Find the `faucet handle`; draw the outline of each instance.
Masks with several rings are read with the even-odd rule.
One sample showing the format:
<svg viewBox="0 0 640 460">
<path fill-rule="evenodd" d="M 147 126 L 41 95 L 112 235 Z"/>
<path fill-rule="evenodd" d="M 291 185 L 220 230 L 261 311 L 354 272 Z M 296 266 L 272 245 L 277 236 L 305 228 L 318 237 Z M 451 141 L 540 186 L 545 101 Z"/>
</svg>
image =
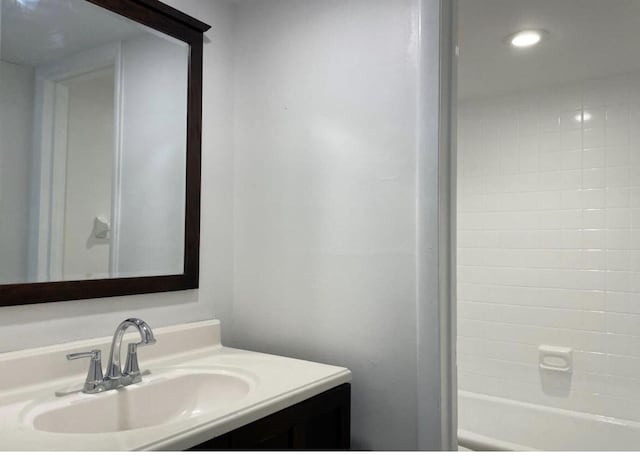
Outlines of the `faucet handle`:
<svg viewBox="0 0 640 460">
<path fill-rule="evenodd" d="M 122 374 L 134 377 L 139 376 L 140 374 L 139 366 L 137 356 L 137 348 L 139 344 L 133 343 L 128 344 L 128 351 L 124 369 Z"/>
<path fill-rule="evenodd" d="M 72 360 L 84 358 L 90 358 L 93 360 L 101 360 L 101 350 L 96 349 L 89 352 L 83 352 L 68 354 L 66 356 L 67 360 Z"/>
<path fill-rule="evenodd" d="M 91 359 L 89 368 L 83 390 L 86 393 L 96 393 L 102 391 L 103 377 L 101 359 L 101 350 L 95 349 L 89 352 L 72 353 L 66 356 L 68 360 L 72 360 L 84 358 L 89 358 Z"/>
</svg>

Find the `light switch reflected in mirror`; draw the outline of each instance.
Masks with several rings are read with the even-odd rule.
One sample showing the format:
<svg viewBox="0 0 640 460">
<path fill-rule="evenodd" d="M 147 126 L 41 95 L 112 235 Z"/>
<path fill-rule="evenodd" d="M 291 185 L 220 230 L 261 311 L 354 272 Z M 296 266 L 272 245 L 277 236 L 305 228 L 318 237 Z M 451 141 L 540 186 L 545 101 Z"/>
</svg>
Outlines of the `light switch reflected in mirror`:
<svg viewBox="0 0 640 460">
<path fill-rule="evenodd" d="M 0 0 L 0 284 L 134 277 L 182 274 L 184 265 L 188 71 L 189 45 L 82 0 Z"/>
</svg>

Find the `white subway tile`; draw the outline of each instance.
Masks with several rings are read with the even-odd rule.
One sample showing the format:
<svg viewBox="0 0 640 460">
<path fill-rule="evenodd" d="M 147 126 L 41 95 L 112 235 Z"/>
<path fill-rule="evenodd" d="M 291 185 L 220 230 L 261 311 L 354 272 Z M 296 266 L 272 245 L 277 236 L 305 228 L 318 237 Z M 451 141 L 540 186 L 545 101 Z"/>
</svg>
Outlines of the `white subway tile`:
<svg viewBox="0 0 640 460">
<path fill-rule="evenodd" d="M 535 151 L 521 151 L 519 157 L 520 172 L 526 173 L 535 172 L 539 171 L 539 159 L 537 150 Z"/>
<path fill-rule="evenodd" d="M 561 117 L 556 112 L 551 109 L 546 107 L 542 107 L 540 114 L 540 129 L 542 132 L 541 138 L 545 138 L 547 135 L 558 132 L 561 128 Z"/>
<path fill-rule="evenodd" d="M 564 170 L 578 170 L 582 168 L 582 150 L 570 150 L 566 151 L 559 152 L 559 158 L 560 162 L 559 167 Z"/>
<path fill-rule="evenodd" d="M 468 211 L 473 212 L 481 211 L 486 209 L 485 204 L 485 196 L 481 195 L 466 194 L 462 194 L 460 202 L 463 208 Z"/>
<path fill-rule="evenodd" d="M 613 146 L 613 145 L 628 144 L 630 139 L 629 137 L 630 131 L 630 115 L 629 108 L 624 105 L 615 105 L 607 108 L 606 115 L 606 144 Z"/>
<path fill-rule="evenodd" d="M 640 398 L 638 391 L 640 387 L 640 379 L 627 378 L 617 375 L 607 375 L 606 391 L 607 395 L 615 397 L 617 399 L 610 399 L 609 402 L 610 407 L 605 408 L 606 414 L 610 416 L 616 415 L 631 420 L 637 420 L 640 418 L 639 405 L 634 402 Z M 630 411 L 619 406 L 628 406 L 630 401 L 634 401 Z M 621 410 L 625 412 L 620 413 Z"/>
<path fill-rule="evenodd" d="M 601 128 L 605 126 L 606 120 L 606 109 L 603 107 L 589 107 L 584 109 L 583 113 L 585 114 L 582 124 L 582 128 Z"/>
<path fill-rule="evenodd" d="M 518 344 L 507 342 L 501 342 L 470 337 L 458 337 L 458 353 L 467 356 L 475 356 L 477 355 L 500 360 L 527 363 L 531 365 L 536 365 L 538 361 L 538 350 L 536 346 L 527 344 Z"/>
<path fill-rule="evenodd" d="M 573 348 L 574 350 L 595 352 L 608 351 L 608 335 L 603 333 L 570 329 L 531 326 L 527 325 L 500 323 L 486 321 L 472 320 L 461 318 L 459 322 L 459 335 L 463 337 L 473 337 L 491 340 L 500 337 L 505 341 L 514 343 L 535 345 L 548 344 Z"/>
<path fill-rule="evenodd" d="M 589 249 L 581 251 L 581 261 L 580 268 L 584 269 L 595 270 L 603 270 L 607 268 L 606 261 L 607 263 L 606 251 L 599 249 Z"/>
<path fill-rule="evenodd" d="M 503 174 L 512 174 L 520 172 L 520 156 L 516 154 L 516 150 L 512 148 L 508 148 L 503 151 L 500 157 L 500 172 Z"/>
<path fill-rule="evenodd" d="M 498 98 L 461 111 L 459 150 L 459 233 L 458 300 L 460 388 L 540 404 L 640 421 L 640 77 L 621 76 Z M 569 380 L 539 372 L 537 348 L 542 344 L 572 347 L 575 368 Z M 591 116 L 581 121 L 582 112 Z"/>
<path fill-rule="evenodd" d="M 627 187 L 623 188 L 619 187 L 617 188 L 607 188 L 606 193 L 606 207 L 631 207 L 631 189 Z"/>
<path fill-rule="evenodd" d="M 606 215 L 607 210 L 599 209 L 585 209 L 583 212 L 583 227 L 585 230 L 594 229 L 605 229 L 607 224 Z"/>
<path fill-rule="evenodd" d="M 609 271 L 606 275 L 606 285 L 608 291 L 612 291 L 633 292 L 633 283 L 634 279 L 633 272 L 623 271 Z"/>
<path fill-rule="evenodd" d="M 628 166 L 614 166 L 606 168 L 606 184 L 608 188 L 615 187 L 627 187 L 631 185 L 630 180 L 630 170 Z"/>
<path fill-rule="evenodd" d="M 640 358 L 640 336 L 636 336 L 616 334 L 607 334 L 606 339 L 606 347 L 605 351 L 611 354 L 631 356 Z"/>
<path fill-rule="evenodd" d="M 606 295 L 606 311 L 611 312 L 625 313 L 640 314 L 640 294 L 630 292 L 626 292 L 607 290 Z"/>
<path fill-rule="evenodd" d="M 583 195 L 583 209 L 601 209 L 605 208 L 606 204 L 606 190 L 602 189 L 591 189 L 589 190 L 583 190 L 582 197 Z"/>
<path fill-rule="evenodd" d="M 558 308 L 525 307 L 514 305 L 492 304 L 469 301 L 465 301 L 460 307 L 466 319 L 501 322 L 512 324 L 530 325 L 540 327 L 561 328 L 565 329 L 606 332 L 605 312 L 592 311 Z"/>
<path fill-rule="evenodd" d="M 582 147 L 586 149 L 600 148 L 605 146 L 605 131 L 604 127 L 596 127 L 592 128 L 586 127 L 583 130 L 582 143 Z"/>
<path fill-rule="evenodd" d="M 616 271 L 628 271 L 633 270 L 632 256 L 629 250 L 625 249 L 618 250 L 616 249 L 608 249 L 606 253 L 606 261 L 607 265 L 606 266 L 607 270 Z"/>
<path fill-rule="evenodd" d="M 629 188 L 630 200 L 630 207 L 635 208 L 640 208 L 640 187 L 631 187 Z"/>
<path fill-rule="evenodd" d="M 584 169 L 582 173 L 583 175 L 582 181 L 583 179 L 582 185 L 583 189 L 598 189 L 606 187 L 606 170 L 603 168 L 592 168 L 590 169 Z"/>
<path fill-rule="evenodd" d="M 636 272 L 640 272 L 640 251 L 636 250 L 628 250 L 627 252 L 631 258 L 631 270 L 635 271 Z"/>
<path fill-rule="evenodd" d="M 608 354 L 600 352 L 593 352 L 573 351 L 573 360 L 574 370 L 585 373 L 589 373 L 608 374 Z"/>
<path fill-rule="evenodd" d="M 556 159 L 556 166 L 557 164 L 557 157 L 562 148 L 562 135 L 560 131 L 555 132 L 545 132 L 541 134 L 539 145 L 539 150 L 541 154 L 548 154 L 548 156 L 541 157 L 541 166 L 546 167 L 551 167 L 552 170 L 554 158 Z"/>
<path fill-rule="evenodd" d="M 628 250 L 631 245 L 631 230 L 627 229 L 608 229 L 606 232 L 606 245 L 607 249 L 616 250 Z"/>
<path fill-rule="evenodd" d="M 606 166 L 606 159 L 605 150 L 602 148 L 585 148 L 583 151 L 583 168 L 602 168 Z"/>
<path fill-rule="evenodd" d="M 610 146 L 606 148 L 605 158 L 606 166 L 610 167 L 619 166 L 629 166 L 630 162 L 630 150 L 628 145 L 617 145 L 615 146 Z M 609 133 L 606 134 L 609 136 Z"/>
<path fill-rule="evenodd" d="M 631 228 L 631 212 L 629 208 L 610 208 L 606 210 L 606 227 L 609 229 L 626 229 Z"/>
<path fill-rule="evenodd" d="M 586 249 L 604 249 L 606 246 L 606 231 L 598 229 L 584 229 L 582 232 L 581 248 Z"/>
<path fill-rule="evenodd" d="M 629 160 L 630 164 L 635 165 L 640 165 L 640 137 L 637 142 L 632 140 L 628 148 L 629 150 Z M 640 127 L 640 123 L 635 126 L 632 132 L 635 133 L 639 131 L 637 128 Z M 637 135 L 640 136 L 640 134 Z"/>
<path fill-rule="evenodd" d="M 464 229 L 485 229 L 486 216 L 485 214 L 477 212 L 466 212 L 461 215 L 461 223 Z"/>
<path fill-rule="evenodd" d="M 630 238 L 629 245 L 627 249 L 632 250 L 636 250 L 640 249 L 640 230 L 633 228 L 630 231 Z"/>
<path fill-rule="evenodd" d="M 567 131 L 562 131 L 561 138 L 561 148 L 563 151 L 574 150 L 579 150 L 583 148 L 583 137 L 582 132 L 579 128 L 575 130 Z M 602 131 L 602 143 L 599 145 L 589 145 L 590 148 L 598 147 L 602 147 L 604 144 L 604 131 Z M 593 134 L 591 137 L 594 138 Z"/>
<path fill-rule="evenodd" d="M 611 333 L 627 335 L 640 335 L 640 315 L 619 313 L 607 313 L 606 318 L 606 330 Z M 640 359 L 638 362 L 638 367 L 640 370 Z M 640 371 L 636 377 L 640 379 Z"/>
<path fill-rule="evenodd" d="M 636 208 L 634 208 L 630 210 L 631 218 L 631 224 L 632 228 L 636 229 L 640 229 L 640 209 Z M 631 192 L 634 193 L 636 192 Z"/>
</svg>

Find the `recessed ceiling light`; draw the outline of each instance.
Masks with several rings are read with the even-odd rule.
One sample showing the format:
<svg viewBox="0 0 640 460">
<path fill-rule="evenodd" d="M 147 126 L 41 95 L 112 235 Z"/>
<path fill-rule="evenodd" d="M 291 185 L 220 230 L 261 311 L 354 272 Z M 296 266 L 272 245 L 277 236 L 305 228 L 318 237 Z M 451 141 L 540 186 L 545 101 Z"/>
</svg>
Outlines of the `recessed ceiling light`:
<svg viewBox="0 0 640 460">
<path fill-rule="evenodd" d="M 510 43 L 513 47 L 520 48 L 526 48 L 531 47 L 538 44 L 542 40 L 543 36 L 543 31 L 537 30 L 523 30 L 509 37 L 508 39 Z"/>
</svg>

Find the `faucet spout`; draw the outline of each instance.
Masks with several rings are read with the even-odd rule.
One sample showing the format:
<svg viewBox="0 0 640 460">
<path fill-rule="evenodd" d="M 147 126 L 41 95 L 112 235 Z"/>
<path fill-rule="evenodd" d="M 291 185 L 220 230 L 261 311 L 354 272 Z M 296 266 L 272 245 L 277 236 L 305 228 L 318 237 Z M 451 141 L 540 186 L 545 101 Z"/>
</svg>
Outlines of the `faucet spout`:
<svg viewBox="0 0 640 460">
<path fill-rule="evenodd" d="M 113 339 L 107 366 L 107 371 L 105 380 L 116 380 L 122 378 L 121 355 L 121 350 L 122 340 L 127 329 L 132 326 L 136 328 L 140 334 L 141 340 L 136 346 L 142 346 L 157 343 L 150 326 L 143 320 L 135 318 L 130 318 L 123 321 L 116 329 Z"/>
</svg>

